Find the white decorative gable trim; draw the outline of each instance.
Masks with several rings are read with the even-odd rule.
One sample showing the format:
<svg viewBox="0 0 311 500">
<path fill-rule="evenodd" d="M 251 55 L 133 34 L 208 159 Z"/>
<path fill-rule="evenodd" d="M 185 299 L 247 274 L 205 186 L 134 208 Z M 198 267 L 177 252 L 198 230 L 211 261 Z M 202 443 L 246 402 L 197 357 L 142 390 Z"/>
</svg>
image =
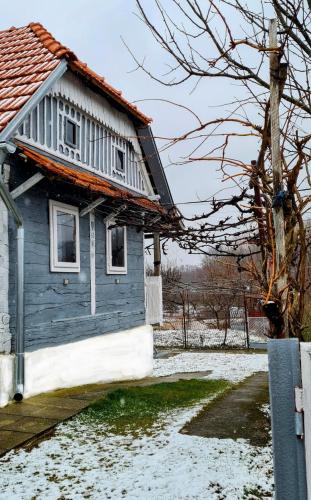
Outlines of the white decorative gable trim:
<svg viewBox="0 0 311 500">
<path fill-rule="evenodd" d="M 132 142 L 135 152 L 141 156 L 141 150 L 135 129 L 131 121 L 127 115 L 113 107 L 103 96 L 97 94 L 85 86 L 81 80 L 68 70 L 65 75 L 56 82 L 51 89 L 50 94 L 54 96 L 63 98 L 96 120 L 108 127 L 111 131 Z"/>
<path fill-rule="evenodd" d="M 146 168 L 135 128 L 129 117 L 124 113 L 118 110 L 104 97 L 91 91 L 78 77 L 68 72 L 55 83 L 49 92 L 32 112 L 20 127 L 16 136 L 21 141 L 47 152 L 53 156 L 67 161 L 139 193 L 148 196 L 154 193 Z"/>
</svg>

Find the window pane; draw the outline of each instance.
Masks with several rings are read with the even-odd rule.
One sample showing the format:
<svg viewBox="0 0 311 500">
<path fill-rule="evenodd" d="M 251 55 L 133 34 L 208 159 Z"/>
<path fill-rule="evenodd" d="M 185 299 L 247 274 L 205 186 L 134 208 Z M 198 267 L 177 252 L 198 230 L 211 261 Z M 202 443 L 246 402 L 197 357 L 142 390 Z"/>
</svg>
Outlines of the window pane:
<svg viewBox="0 0 311 500">
<path fill-rule="evenodd" d="M 112 264 L 113 267 L 125 267 L 124 241 L 124 227 L 115 227 L 111 229 L 111 242 Z"/>
<path fill-rule="evenodd" d="M 67 262 L 76 263 L 76 218 L 73 214 L 57 211 L 57 240 L 58 262 Z"/>
<path fill-rule="evenodd" d="M 73 122 L 67 119 L 66 122 L 65 141 L 67 144 L 72 145 L 76 145 L 76 124 Z"/>
<path fill-rule="evenodd" d="M 70 141 L 73 145 L 75 142 L 75 135 L 74 131 L 75 127 L 74 127 L 73 123 L 69 122 L 67 122 L 67 140 Z"/>
<path fill-rule="evenodd" d="M 125 156 L 124 152 L 116 148 L 116 169 L 123 172 L 124 170 L 124 156 Z"/>
</svg>

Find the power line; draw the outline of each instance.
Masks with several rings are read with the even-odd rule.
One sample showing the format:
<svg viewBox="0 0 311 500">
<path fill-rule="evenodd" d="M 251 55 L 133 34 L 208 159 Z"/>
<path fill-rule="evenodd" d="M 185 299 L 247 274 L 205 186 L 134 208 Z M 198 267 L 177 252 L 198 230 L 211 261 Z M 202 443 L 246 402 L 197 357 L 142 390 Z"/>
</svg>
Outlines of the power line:
<svg viewBox="0 0 311 500">
<path fill-rule="evenodd" d="M 210 203 L 214 200 L 217 202 L 224 202 L 229 201 L 233 198 L 217 198 L 213 197 L 205 200 L 192 200 L 181 202 L 175 202 L 174 205 L 181 205 L 200 204 Z M 311 191 L 311 188 L 305 188 L 297 190 L 300 192 Z M 162 203 L 162 205 L 165 205 L 165 203 Z"/>
</svg>

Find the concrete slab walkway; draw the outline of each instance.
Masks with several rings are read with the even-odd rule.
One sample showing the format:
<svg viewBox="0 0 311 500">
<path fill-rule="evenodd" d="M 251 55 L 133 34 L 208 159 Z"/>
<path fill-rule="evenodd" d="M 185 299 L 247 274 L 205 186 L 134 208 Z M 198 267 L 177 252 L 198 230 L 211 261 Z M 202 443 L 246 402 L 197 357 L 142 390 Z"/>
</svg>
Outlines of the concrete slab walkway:
<svg viewBox="0 0 311 500">
<path fill-rule="evenodd" d="M 56 425 L 76 415 L 86 408 L 93 402 L 108 393 L 116 389 L 134 386 L 142 386 L 151 385 L 163 382 L 173 382 L 181 379 L 186 380 L 205 377 L 211 373 L 209 370 L 204 372 L 197 372 L 179 373 L 172 375 L 158 378 L 152 377 L 140 380 L 120 382 L 105 384 L 97 384 L 60 390 L 40 395 L 27 399 L 20 403 L 12 403 L 5 407 L 0 409 L 0 456 L 15 448 L 18 448 L 22 446 L 29 447 L 33 446 L 36 442 L 43 439 L 51 434 Z"/>
<path fill-rule="evenodd" d="M 205 407 L 193 420 L 188 423 L 181 429 L 181 433 L 210 438 L 236 439 L 241 438 L 247 439 L 253 446 L 266 446 L 269 439 L 269 435 L 270 423 L 268 417 L 262 412 L 262 406 L 269 403 L 268 378 L 267 373 L 259 372 L 249 377 L 244 381 L 209 406 Z"/>
</svg>

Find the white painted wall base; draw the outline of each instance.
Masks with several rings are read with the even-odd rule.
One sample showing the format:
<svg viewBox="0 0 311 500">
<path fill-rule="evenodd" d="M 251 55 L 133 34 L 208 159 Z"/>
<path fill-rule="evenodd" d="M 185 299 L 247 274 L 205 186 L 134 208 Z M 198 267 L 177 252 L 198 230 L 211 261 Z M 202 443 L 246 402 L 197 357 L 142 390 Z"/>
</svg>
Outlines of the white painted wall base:
<svg viewBox="0 0 311 500">
<path fill-rule="evenodd" d="M 41 393 L 61 388 L 65 388 L 94 383 L 101 383 L 125 380 L 141 379 L 151 374 L 153 367 L 153 331 L 151 325 L 145 325 L 120 332 L 116 332 L 73 343 L 42 349 L 25 354 L 25 398 Z M 0 355 L 0 407 L 5 406 L 13 397 L 14 356 L 10 355 Z"/>
<path fill-rule="evenodd" d="M 14 363 L 14 356 L 7 354 L 0 354 L 0 407 L 5 406 L 13 396 L 13 385 Z"/>
</svg>

